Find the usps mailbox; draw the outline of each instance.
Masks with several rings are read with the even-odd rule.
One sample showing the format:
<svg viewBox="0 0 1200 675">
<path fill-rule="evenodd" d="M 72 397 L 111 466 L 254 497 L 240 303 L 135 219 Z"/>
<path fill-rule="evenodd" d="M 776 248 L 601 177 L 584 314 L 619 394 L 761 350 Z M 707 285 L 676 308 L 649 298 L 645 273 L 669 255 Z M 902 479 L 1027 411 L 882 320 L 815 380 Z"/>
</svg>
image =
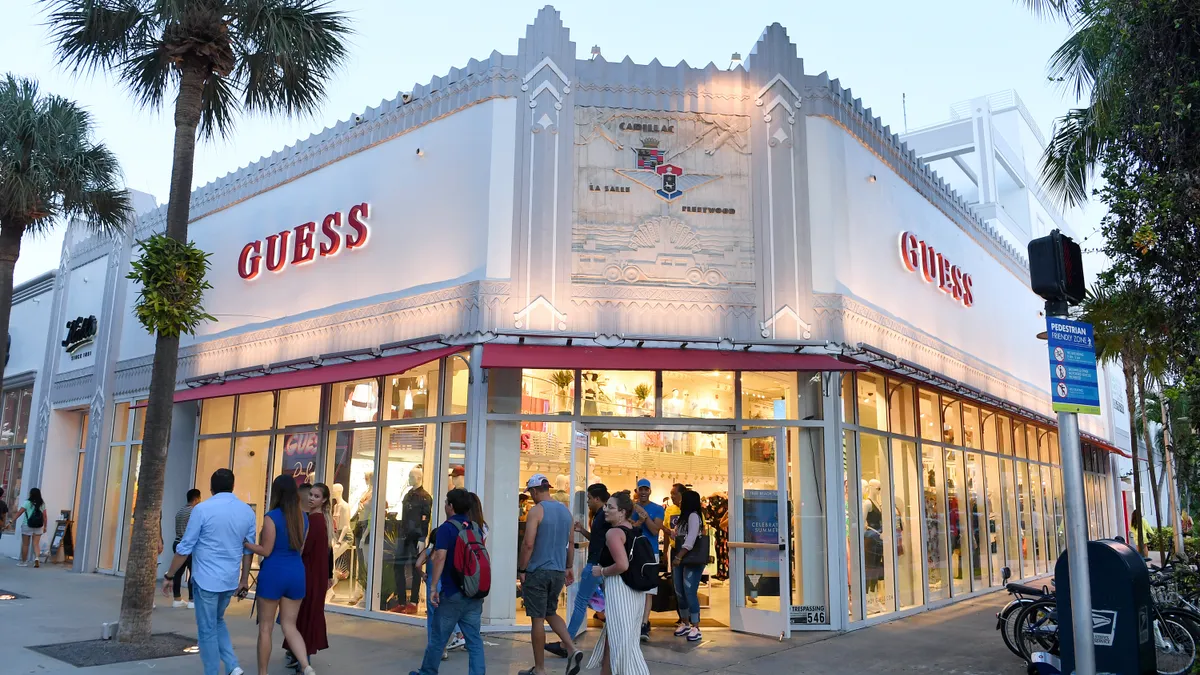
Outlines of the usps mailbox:
<svg viewBox="0 0 1200 675">
<path fill-rule="evenodd" d="M 1097 672 L 1124 675 L 1155 675 L 1157 671 L 1151 621 L 1152 617 L 1149 572 L 1142 558 L 1128 545 L 1112 540 L 1088 541 L 1088 553 L 1093 617 L 1093 635 Z M 1055 576 L 1062 673 L 1072 673 L 1075 669 L 1075 651 L 1073 641 L 1068 555 L 1065 551 L 1056 562 Z"/>
</svg>

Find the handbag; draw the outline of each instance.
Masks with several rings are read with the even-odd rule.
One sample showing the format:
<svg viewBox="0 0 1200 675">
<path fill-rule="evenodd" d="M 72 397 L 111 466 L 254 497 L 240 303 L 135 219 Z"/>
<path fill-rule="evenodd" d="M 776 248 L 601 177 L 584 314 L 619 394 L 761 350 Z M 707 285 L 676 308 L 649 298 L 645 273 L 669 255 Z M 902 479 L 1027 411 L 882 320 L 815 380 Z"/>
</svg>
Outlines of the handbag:
<svg viewBox="0 0 1200 675">
<path fill-rule="evenodd" d="M 697 536 L 693 548 L 681 559 L 680 566 L 687 567 L 704 566 L 708 564 L 710 555 L 711 543 L 710 537 L 707 533 L 703 533 Z M 675 550 L 682 550 L 687 537 L 686 533 L 684 534 L 676 534 L 674 546 Z"/>
</svg>

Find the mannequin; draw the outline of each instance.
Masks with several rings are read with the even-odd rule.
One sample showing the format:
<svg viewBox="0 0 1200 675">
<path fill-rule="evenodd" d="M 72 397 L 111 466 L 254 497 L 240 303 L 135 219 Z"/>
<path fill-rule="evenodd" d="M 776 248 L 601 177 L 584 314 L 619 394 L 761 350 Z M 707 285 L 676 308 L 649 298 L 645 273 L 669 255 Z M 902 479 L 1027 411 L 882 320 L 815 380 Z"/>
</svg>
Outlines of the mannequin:
<svg viewBox="0 0 1200 675">
<path fill-rule="evenodd" d="M 378 401 L 373 386 L 362 382 L 354 387 L 347 401 L 343 414 L 344 421 L 366 422 L 373 420 Z"/>
<path fill-rule="evenodd" d="M 450 471 L 451 484 L 453 489 L 465 489 L 465 468 L 462 466 L 453 466 Z"/>
<path fill-rule="evenodd" d="M 401 503 L 400 539 L 393 568 L 395 587 L 399 605 L 393 610 L 408 614 L 416 614 L 420 593 L 420 572 L 415 566 L 418 551 L 429 530 L 433 502 L 432 497 L 423 486 L 423 469 L 419 466 L 410 470 L 408 478 L 408 488 Z"/>
<path fill-rule="evenodd" d="M 344 492 L 344 485 L 335 482 L 331 487 L 331 511 L 333 519 L 335 547 L 333 553 L 335 561 L 349 548 L 352 540 L 350 524 L 351 512 L 349 503 L 343 498 Z"/>
<path fill-rule="evenodd" d="M 569 493 L 570 485 L 570 478 L 562 474 L 556 475 L 555 483 L 556 487 L 553 496 L 555 500 L 560 502 L 569 507 L 570 505 Z"/>
<path fill-rule="evenodd" d="M 359 552 L 358 559 L 358 577 L 357 581 L 359 588 L 352 604 L 356 604 L 363 598 L 367 581 L 366 562 L 372 555 L 371 545 L 372 528 L 371 524 L 372 516 L 373 479 L 374 471 L 368 471 L 363 475 L 366 488 L 359 501 L 356 509 L 354 530 Z"/>
<path fill-rule="evenodd" d="M 864 562 L 866 574 L 867 593 L 876 592 L 878 584 L 884 577 L 884 544 L 882 535 L 883 523 L 883 512 L 878 502 L 881 495 L 881 483 L 876 478 L 869 481 L 863 480 L 863 493 L 862 510 L 865 527 L 864 532 Z"/>
</svg>

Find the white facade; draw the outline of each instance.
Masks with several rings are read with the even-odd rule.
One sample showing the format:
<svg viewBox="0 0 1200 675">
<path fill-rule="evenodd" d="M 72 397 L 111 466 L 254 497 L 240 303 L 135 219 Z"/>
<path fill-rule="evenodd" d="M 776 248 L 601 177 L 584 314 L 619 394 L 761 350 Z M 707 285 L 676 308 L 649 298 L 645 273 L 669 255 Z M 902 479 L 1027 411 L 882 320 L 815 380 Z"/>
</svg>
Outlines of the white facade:
<svg viewBox="0 0 1200 675">
<path fill-rule="evenodd" d="M 510 57 L 497 52 L 194 192 L 189 236 L 213 256 L 205 309 L 219 319 L 183 342 L 168 464 L 163 534 L 186 489 L 228 464 L 244 479 L 246 501 L 262 507 L 270 476 L 299 460 L 304 475 L 339 486 L 358 527 L 344 533 L 338 603 L 373 611 L 403 611 L 403 550 L 389 529 L 418 495 L 464 486 L 480 494 L 496 541 L 512 541 L 520 530 L 518 486 L 533 471 L 554 472 L 568 501 L 599 474 L 623 489 L 637 475 L 653 477 L 660 498 L 673 480 L 690 482 L 741 521 L 743 488 L 775 495 L 787 557 L 775 563 L 777 611 L 748 608 L 727 585 L 710 587 L 715 605 L 734 629 L 763 632 L 864 625 L 985 590 L 997 584 L 1000 559 L 975 560 L 979 577 L 940 596 L 903 600 L 897 579 L 932 573 L 921 544 L 950 555 L 943 525 L 926 528 L 927 541 L 898 545 L 904 527 L 880 526 L 862 509 L 872 482 L 900 484 L 903 461 L 934 462 L 948 477 L 930 503 L 967 504 L 1030 550 L 1023 577 L 1042 574 L 1056 550 L 1053 443 L 1040 302 L 1029 289 L 1023 248 L 958 194 L 835 79 L 807 73 L 780 25 L 767 27 L 743 69 L 580 60 L 556 11 L 545 8 Z M 140 448 L 141 400 L 147 395 L 153 342 L 131 316 L 137 290 L 124 281 L 133 240 L 163 228 L 165 207 L 145 213 L 123 242 L 67 239 L 50 323 L 86 311 L 100 319 L 94 353 L 74 360 L 53 347 L 43 360 L 54 378 L 41 395 L 26 478 L 69 493 L 62 468 L 87 412 L 76 570 L 121 573 Z M 1003 505 L 1001 479 L 986 478 L 988 493 L 947 495 L 947 487 L 985 484 L 985 457 L 1019 472 L 1020 492 Z M 501 628 L 520 623 L 519 598 L 497 593 L 485 608 L 485 621 Z M 907 269 L 904 232 L 942 253 L 938 270 Z M 1108 413 L 1084 424 L 1094 454 L 1114 440 Z M 900 424 L 924 404 L 947 428 L 931 435 Z M 515 577 L 516 559 L 506 553 L 495 558 L 496 579 Z M 907 392 L 886 407 L 867 403 L 882 389 Z M 1007 446 L 984 439 L 1002 417 Z M 866 539 L 892 549 L 876 566 Z M 739 583 L 733 559 L 713 570 Z M 886 593 L 870 578 L 876 571 L 896 587 Z M 866 459 L 872 442 L 895 450 L 887 452 Z M 726 537 L 751 536 L 734 524 Z M 850 471 L 838 456 L 845 441 Z"/>
</svg>

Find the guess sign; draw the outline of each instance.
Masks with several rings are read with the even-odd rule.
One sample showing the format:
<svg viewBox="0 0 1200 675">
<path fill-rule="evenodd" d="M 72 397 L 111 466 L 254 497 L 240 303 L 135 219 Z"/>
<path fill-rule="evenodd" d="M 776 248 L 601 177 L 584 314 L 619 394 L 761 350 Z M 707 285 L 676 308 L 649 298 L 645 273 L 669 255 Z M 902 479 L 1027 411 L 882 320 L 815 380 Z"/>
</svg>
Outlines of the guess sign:
<svg viewBox="0 0 1200 675">
<path fill-rule="evenodd" d="M 902 232 L 899 239 L 900 256 L 905 268 L 911 272 L 920 272 L 928 283 L 932 283 L 966 307 L 973 306 L 972 277 L 931 246 L 911 232 Z"/>
<path fill-rule="evenodd" d="M 279 273 L 288 265 L 295 266 L 308 264 L 319 258 L 334 257 L 343 250 L 350 251 L 363 247 L 369 239 L 369 204 L 364 202 L 351 207 L 345 219 L 340 211 L 326 215 L 322 221 L 319 234 L 317 222 L 309 222 L 267 237 L 263 240 L 255 240 L 244 246 L 238 260 L 238 272 L 241 279 L 252 280 L 258 277 L 262 271 L 264 264 L 267 271 Z"/>
</svg>

